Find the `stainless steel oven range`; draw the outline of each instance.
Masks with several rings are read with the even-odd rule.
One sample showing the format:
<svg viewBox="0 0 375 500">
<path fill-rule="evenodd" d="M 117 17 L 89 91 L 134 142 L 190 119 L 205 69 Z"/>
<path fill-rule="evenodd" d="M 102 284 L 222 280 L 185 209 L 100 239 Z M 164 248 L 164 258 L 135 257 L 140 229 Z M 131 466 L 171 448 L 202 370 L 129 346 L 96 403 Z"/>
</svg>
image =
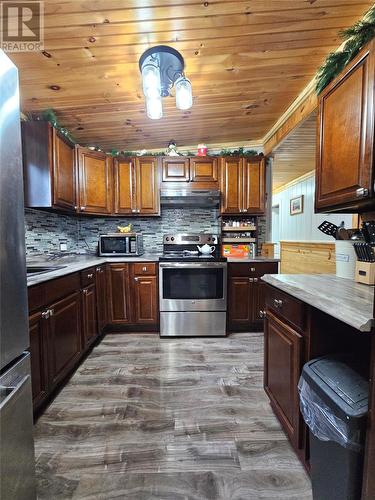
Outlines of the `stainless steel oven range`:
<svg viewBox="0 0 375 500">
<path fill-rule="evenodd" d="M 160 326 L 160 335 L 164 337 L 179 336 L 226 336 L 227 282 L 227 267 L 226 258 L 220 257 L 220 249 L 217 235 L 205 234 L 176 234 L 174 235 L 165 235 L 163 242 L 164 253 L 159 262 Z M 197 247 L 205 244 L 211 245 L 213 252 L 209 255 L 200 254 Z"/>
</svg>

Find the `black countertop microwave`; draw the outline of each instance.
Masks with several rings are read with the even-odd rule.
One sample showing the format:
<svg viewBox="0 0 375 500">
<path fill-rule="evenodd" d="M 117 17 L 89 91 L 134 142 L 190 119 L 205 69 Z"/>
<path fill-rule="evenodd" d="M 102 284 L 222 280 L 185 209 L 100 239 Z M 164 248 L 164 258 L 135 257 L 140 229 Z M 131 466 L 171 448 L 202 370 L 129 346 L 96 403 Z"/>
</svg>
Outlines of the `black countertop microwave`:
<svg viewBox="0 0 375 500">
<path fill-rule="evenodd" d="M 141 233 L 116 233 L 112 234 L 99 235 L 99 256 L 111 256 L 115 257 L 122 256 L 139 256 L 143 254 L 143 238 Z"/>
</svg>

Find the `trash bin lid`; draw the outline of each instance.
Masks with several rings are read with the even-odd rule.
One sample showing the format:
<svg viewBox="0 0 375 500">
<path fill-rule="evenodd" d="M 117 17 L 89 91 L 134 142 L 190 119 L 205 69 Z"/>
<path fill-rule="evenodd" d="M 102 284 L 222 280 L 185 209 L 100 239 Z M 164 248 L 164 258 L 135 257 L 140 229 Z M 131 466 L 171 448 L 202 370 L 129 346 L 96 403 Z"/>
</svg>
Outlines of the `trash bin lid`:
<svg viewBox="0 0 375 500">
<path fill-rule="evenodd" d="M 314 389 L 327 401 L 326 395 L 330 397 L 332 405 L 345 412 L 347 416 L 360 417 L 367 413 L 369 390 L 369 383 L 357 370 L 353 361 L 346 355 L 339 355 L 335 356 L 325 356 L 311 361 L 306 364 L 304 368 L 304 373 L 309 378 L 315 382 Z"/>
</svg>

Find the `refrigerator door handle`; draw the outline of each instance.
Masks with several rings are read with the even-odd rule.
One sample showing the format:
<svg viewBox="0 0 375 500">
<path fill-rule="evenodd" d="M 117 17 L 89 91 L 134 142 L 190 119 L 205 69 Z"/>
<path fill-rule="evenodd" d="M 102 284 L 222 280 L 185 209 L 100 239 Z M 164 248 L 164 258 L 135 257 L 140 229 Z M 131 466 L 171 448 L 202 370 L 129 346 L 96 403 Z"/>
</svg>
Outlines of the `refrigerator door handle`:
<svg viewBox="0 0 375 500">
<path fill-rule="evenodd" d="M 25 375 L 17 385 L 8 387 L 4 386 L 0 386 L 1 392 L 5 391 L 6 395 L 5 398 L 0 401 L 0 411 L 12 400 L 23 387 L 30 378 L 30 375 Z"/>
</svg>

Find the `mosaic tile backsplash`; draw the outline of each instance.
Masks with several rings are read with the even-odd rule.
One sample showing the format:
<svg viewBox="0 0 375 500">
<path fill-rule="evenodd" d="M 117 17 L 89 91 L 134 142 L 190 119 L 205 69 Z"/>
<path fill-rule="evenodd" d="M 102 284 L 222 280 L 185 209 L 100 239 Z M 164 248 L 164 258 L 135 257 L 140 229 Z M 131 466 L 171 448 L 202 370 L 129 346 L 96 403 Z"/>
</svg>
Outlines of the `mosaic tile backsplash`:
<svg viewBox="0 0 375 500">
<path fill-rule="evenodd" d="M 135 231 L 143 233 L 145 252 L 162 252 L 162 236 L 167 233 L 174 232 L 210 232 L 215 233 L 219 232 L 220 224 L 219 213 L 217 209 L 163 208 L 161 217 L 119 218 L 91 217 L 78 217 L 53 213 L 31 209 L 25 209 L 26 239 L 26 247 L 27 255 L 48 254 L 60 253 L 60 243 L 67 243 L 67 252 L 74 253 L 83 253 L 96 252 L 99 235 L 116 231 L 118 225 L 124 226 L 132 223 Z M 264 241 L 265 234 L 265 218 L 259 218 L 259 242 Z"/>
</svg>

